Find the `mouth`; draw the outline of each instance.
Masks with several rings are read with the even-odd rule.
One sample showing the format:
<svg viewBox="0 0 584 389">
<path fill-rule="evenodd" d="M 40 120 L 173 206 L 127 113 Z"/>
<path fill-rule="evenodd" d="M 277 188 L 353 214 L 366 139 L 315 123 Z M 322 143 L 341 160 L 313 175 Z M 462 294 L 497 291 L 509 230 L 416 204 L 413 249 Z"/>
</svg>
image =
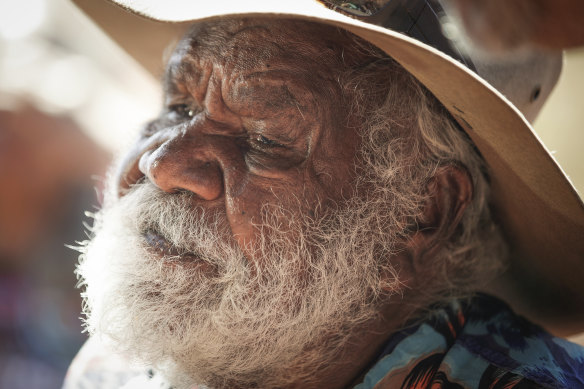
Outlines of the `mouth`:
<svg viewBox="0 0 584 389">
<path fill-rule="evenodd" d="M 200 256 L 193 252 L 186 252 L 180 250 L 165 239 L 162 235 L 151 229 L 149 229 L 143 233 L 144 240 L 152 251 L 164 258 L 175 259 L 184 262 L 203 262 L 203 260 Z"/>
</svg>

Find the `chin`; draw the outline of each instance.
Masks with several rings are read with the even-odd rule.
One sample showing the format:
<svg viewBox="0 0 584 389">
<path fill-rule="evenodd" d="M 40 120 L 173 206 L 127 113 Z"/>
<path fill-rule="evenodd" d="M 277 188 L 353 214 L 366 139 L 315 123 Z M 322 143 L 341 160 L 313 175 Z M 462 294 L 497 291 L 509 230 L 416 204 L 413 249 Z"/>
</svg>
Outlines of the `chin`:
<svg viewBox="0 0 584 389">
<path fill-rule="evenodd" d="M 309 382 L 314 371 L 336 357 L 354 331 L 379 315 L 379 297 L 393 285 L 397 293 L 401 283 L 395 277 L 389 287 L 380 281 L 380 274 L 391 274 L 392 270 L 380 266 L 375 245 L 354 233 L 353 224 L 324 218 L 318 225 L 299 225 L 296 230 L 303 234 L 291 241 L 288 234 L 272 235 L 252 250 L 261 260 L 252 262 L 245 258 L 244 253 L 227 239 L 218 239 L 225 233 L 216 229 L 217 223 L 198 211 L 196 217 L 189 211 L 189 199 L 165 194 L 151 185 L 141 185 L 119 200 L 110 203 L 96 217 L 93 239 L 85 245 L 77 271 L 84 289 L 86 325 L 91 334 L 99 336 L 114 350 L 153 368 L 178 388 L 202 384 L 213 387 L 257 386 L 270 387 L 300 380 Z M 277 234 L 277 226 L 267 225 L 265 229 Z M 284 210 L 272 209 L 271 218 Z M 346 232 L 340 226 L 351 226 Z M 321 231 L 329 231 L 325 238 Z M 318 236 L 310 231 L 320 231 Z"/>
</svg>

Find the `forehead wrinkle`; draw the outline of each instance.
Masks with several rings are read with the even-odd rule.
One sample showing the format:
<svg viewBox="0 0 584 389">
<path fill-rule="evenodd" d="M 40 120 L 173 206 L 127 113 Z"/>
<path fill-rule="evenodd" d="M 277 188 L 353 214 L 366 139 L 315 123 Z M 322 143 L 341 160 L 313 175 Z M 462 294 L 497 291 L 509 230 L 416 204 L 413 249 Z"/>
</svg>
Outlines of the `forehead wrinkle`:
<svg viewBox="0 0 584 389">
<path fill-rule="evenodd" d="M 318 78 L 314 84 L 322 84 L 317 80 L 336 81 L 343 69 L 353 65 L 345 62 L 346 57 L 343 53 L 348 36 L 340 28 L 320 24 L 295 20 L 275 20 L 267 18 L 240 18 L 198 23 L 194 25 L 179 45 L 185 61 L 190 58 L 193 63 L 199 57 L 199 62 L 208 61 L 214 65 L 222 67 L 226 75 L 236 70 L 254 70 L 269 67 L 273 69 L 280 66 L 296 72 L 296 76 Z M 185 80 L 191 79 L 196 68 L 183 65 L 173 72 Z M 306 74 L 307 66 L 313 69 L 311 76 Z"/>
<path fill-rule="evenodd" d="M 301 57 L 306 61 L 326 67 L 337 66 L 343 61 L 342 54 L 344 36 L 343 31 L 335 27 L 316 23 L 294 20 L 275 20 L 267 18 L 243 18 L 241 19 L 227 19 L 210 22 L 203 22 L 196 25 L 186 37 L 194 43 L 201 49 L 200 54 L 210 57 L 214 57 L 215 61 L 228 58 L 233 58 L 232 66 L 244 69 L 262 63 L 277 56 L 285 58 L 296 58 Z M 233 57 L 234 52 L 240 55 Z"/>
<path fill-rule="evenodd" d="M 269 71 L 256 72 L 240 77 L 240 81 L 250 88 L 235 88 L 234 97 L 239 98 L 244 97 L 255 90 L 270 90 L 280 92 L 275 94 L 265 93 L 256 93 L 256 102 L 264 103 L 267 108 L 281 109 L 286 108 L 295 108 L 300 105 L 300 101 L 292 90 L 288 84 L 289 81 L 282 78 L 271 78 L 270 76 L 281 72 Z M 300 84 L 296 84 L 294 88 L 314 99 L 313 92 Z"/>
<path fill-rule="evenodd" d="M 230 19 L 221 21 L 205 22 L 195 24 L 182 40 L 180 46 L 184 57 L 198 58 L 199 62 L 206 61 L 211 61 L 214 65 L 225 64 L 227 59 L 235 49 L 240 49 L 235 43 L 241 35 L 253 30 L 266 30 L 266 37 L 269 37 L 269 32 L 264 27 L 258 26 L 249 26 L 249 20 L 243 19 Z M 265 45 L 264 41 L 259 46 Z M 257 42 L 257 40 L 248 40 L 250 41 Z M 248 57 L 253 59 L 253 56 Z"/>
<path fill-rule="evenodd" d="M 262 36 L 269 37 L 269 30 L 262 26 L 242 26 L 237 25 L 238 29 L 234 32 L 232 28 L 223 28 L 225 23 L 215 23 L 211 24 L 203 23 L 194 25 L 177 46 L 167 66 L 163 81 L 164 90 L 168 94 L 186 94 L 191 86 L 205 82 L 201 78 L 209 79 L 210 74 L 205 75 L 202 73 L 209 73 L 207 67 L 215 69 L 222 68 L 226 74 L 235 69 L 246 67 L 252 68 L 264 59 L 265 55 L 258 55 L 258 48 L 265 53 L 272 50 L 266 49 L 266 45 L 274 43 L 266 40 L 256 47 L 252 47 L 245 43 L 240 48 L 237 43 L 241 41 L 241 35 L 245 36 L 252 31 L 262 31 Z M 258 41 L 253 38 L 248 41 Z"/>
<path fill-rule="evenodd" d="M 262 73 L 267 70 L 267 63 L 270 70 L 282 69 L 291 73 L 291 78 L 302 80 L 301 84 L 310 85 L 312 98 L 326 99 L 329 95 L 338 93 L 339 76 L 363 60 L 363 56 L 357 55 L 351 49 L 343 54 L 347 46 L 349 35 L 336 27 L 294 20 L 275 20 L 267 19 L 226 19 L 196 24 L 179 45 L 183 59 L 178 65 L 172 64 L 170 72 L 185 79 L 192 78 L 195 72 L 201 73 L 200 66 L 211 63 L 213 68 L 221 67 L 225 77 L 236 77 L 245 76 L 246 71 Z M 302 106 L 298 107 L 305 99 L 299 98 L 288 88 L 273 105 L 282 104 L 302 113 Z M 318 105 L 313 107 L 318 115 Z M 228 97 L 222 92 L 224 98 Z"/>
<path fill-rule="evenodd" d="M 292 53 L 296 56 L 300 55 L 307 60 L 325 67 L 343 64 L 350 66 L 354 65 L 354 61 L 360 62 L 358 57 L 369 56 L 365 53 L 354 53 L 352 49 L 350 54 L 342 52 L 349 46 L 353 48 L 355 36 L 337 27 L 319 23 L 289 19 L 253 18 L 228 18 L 209 22 L 201 22 L 194 25 L 182 41 L 184 47 L 185 40 L 192 50 L 197 45 L 197 53 L 205 52 L 206 57 L 214 54 L 222 59 L 231 49 L 251 48 L 256 50 L 255 55 L 261 54 L 257 50 L 259 45 L 264 54 L 270 54 L 266 50 L 266 45 L 270 45 L 277 52 L 281 54 Z M 234 46 L 237 41 L 242 46 Z"/>
</svg>

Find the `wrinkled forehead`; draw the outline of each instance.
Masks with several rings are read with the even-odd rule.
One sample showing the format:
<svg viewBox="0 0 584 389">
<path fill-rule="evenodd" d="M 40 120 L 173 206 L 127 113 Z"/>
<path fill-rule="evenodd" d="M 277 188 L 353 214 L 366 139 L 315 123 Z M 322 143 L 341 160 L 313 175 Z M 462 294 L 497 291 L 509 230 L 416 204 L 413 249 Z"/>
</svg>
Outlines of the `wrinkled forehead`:
<svg viewBox="0 0 584 389">
<path fill-rule="evenodd" d="M 300 69 L 308 67 L 313 71 L 324 74 L 340 67 L 351 67 L 367 60 L 368 50 L 364 49 L 368 44 L 348 32 L 333 26 L 309 21 L 265 18 L 226 18 L 209 22 L 203 22 L 193 25 L 179 43 L 169 62 L 170 70 L 187 70 L 190 64 L 207 61 L 237 70 L 255 69 L 259 66 L 296 66 Z"/>
</svg>

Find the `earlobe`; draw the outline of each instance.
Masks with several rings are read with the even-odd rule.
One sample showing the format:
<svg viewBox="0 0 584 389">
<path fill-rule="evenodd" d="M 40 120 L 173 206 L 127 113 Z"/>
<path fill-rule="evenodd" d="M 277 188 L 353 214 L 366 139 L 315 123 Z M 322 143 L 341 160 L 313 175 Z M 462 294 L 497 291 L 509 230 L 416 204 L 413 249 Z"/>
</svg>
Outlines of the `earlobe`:
<svg viewBox="0 0 584 389">
<path fill-rule="evenodd" d="M 466 168 L 459 164 L 449 164 L 440 167 L 428 183 L 426 187 L 427 197 L 422 217 L 418 222 L 418 229 L 413 234 L 407 244 L 411 253 L 413 265 L 416 270 L 425 265 L 426 260 L 432 260 L 442 247 L 454 233 L 461 220 L 468 205 L 472 199 L 473 193 L 473 187 L 472 180 Z"/>
</svg>

